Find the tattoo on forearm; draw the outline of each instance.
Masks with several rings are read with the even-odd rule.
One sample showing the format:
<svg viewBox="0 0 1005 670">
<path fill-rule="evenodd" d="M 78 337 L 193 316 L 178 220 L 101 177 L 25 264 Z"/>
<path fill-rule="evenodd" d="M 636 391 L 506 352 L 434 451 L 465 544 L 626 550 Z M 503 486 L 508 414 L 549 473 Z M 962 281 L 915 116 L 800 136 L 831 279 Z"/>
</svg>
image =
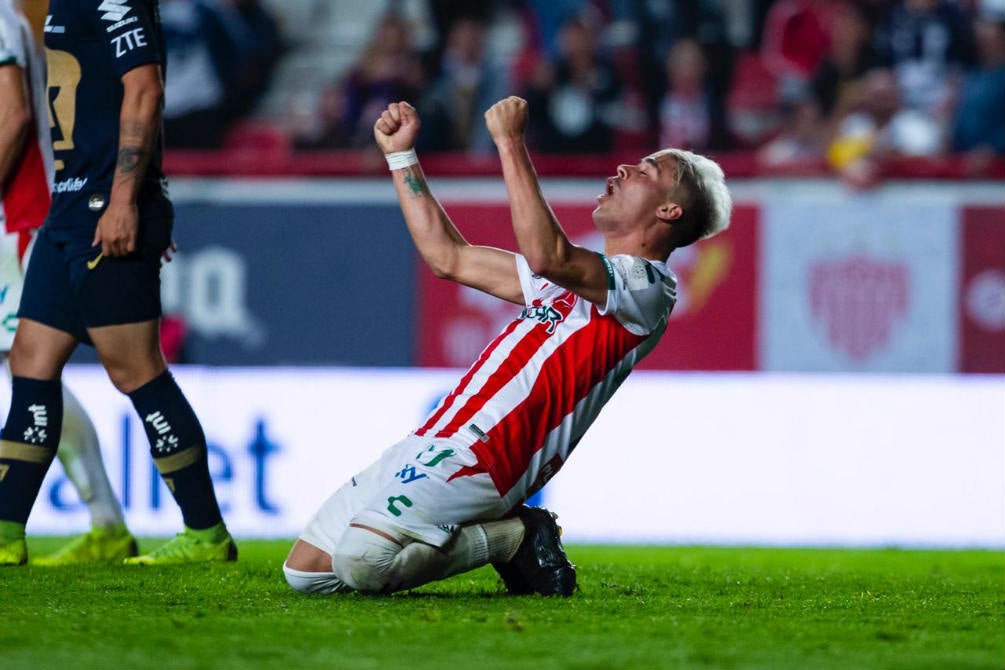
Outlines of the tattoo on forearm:
<svg viewBox="0 0 1005 670">
<path fill-rule="evenodd" d="M 117 169 L 120 173 L 127 174 L 134 173 L 142 164 L 146 154 L 145 150 L 139 147 L 123 147 L 118 151 Z"/>
<path fill-rule="evenodd" d="M 408 168 L 404 176 L 404 181 L 412 195 L 416 197 L 424 197 L 424 196 L 428 190 L 424 179 L 410 168 Z"/>
</svg>

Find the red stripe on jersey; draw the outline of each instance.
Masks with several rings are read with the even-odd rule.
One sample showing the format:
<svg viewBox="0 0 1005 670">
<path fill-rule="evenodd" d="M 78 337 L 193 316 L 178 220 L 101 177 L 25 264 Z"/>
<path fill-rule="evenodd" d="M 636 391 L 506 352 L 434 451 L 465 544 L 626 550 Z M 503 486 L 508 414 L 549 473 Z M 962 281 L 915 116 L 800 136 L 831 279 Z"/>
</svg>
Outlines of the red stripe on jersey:
<svg viewBox="0 0 1005 670">
<path fill-rule="evenodd" d="M 437 432 L 436 437 L 441 438 L 452 436 L 492 399 L 498 392 L 518 375 L 556 330 L 553 324 L 540 323 L 530 330 L 516 345 L 497 370 L 492 373 L 482 388 L 461 407 L 447 426 Z M 551 307 L 560 314 L 562 321 L 569 315 L 578 298 L 569 291 L 552 302 Z"/>
<path fill-rule="evenodd" d="M 28 143 L 21 161 L 15 171 L 14 176 L 3 195 L 3 206 L 6 219 L 6 229 L 8 233 L 18 232 L 36 229 L 42 225 L 48 212 L 50 201 L 49 186 L 46 175 L 45 165 L 37 142 L 32 141 Z"/>
<path fill-rule="evenodd" d="M 543 447 L 547 435 L 634 349 L 644 342 L 650 335 L 633 335 L 611 315 L 601 315 L 593 306 L 590 323 L 573 334 L 542 366 L 530 395 L 487 433 L 488 441 L 474 444 L 472 450 L 478 460 L 488 471 L 500 495 L 505 495 L 527 471 L 532 455 Z"/>
<path fill-rule="evenodd" d="M 447 396 L 438 410 L 414 433 L 418 436 L 424 436 L 442 417 L 451 407 L 459 394 L 464 390 L 478 371 L 485 363 L 502 341 L 512 333 L 520 323 L 519 319 L 512 322 L 488 345 L 451 393 Z"/>
</svg>

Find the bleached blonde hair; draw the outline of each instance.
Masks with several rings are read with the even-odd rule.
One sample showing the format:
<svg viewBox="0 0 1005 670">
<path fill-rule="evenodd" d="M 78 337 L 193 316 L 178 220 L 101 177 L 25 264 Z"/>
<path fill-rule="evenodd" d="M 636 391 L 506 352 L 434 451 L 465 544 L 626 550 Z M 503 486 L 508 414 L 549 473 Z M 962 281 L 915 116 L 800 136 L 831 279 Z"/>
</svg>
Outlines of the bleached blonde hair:
<svg viewBox="0 0 1005 670">
<path fill-rule="evenodd" d="M 679 200 L 684 211 L 683 220 L 694 225 L 694 232 L 685 243 L 678 246 L 684 246 L 700 239 L 710 238 L 729 227 L 732 209 L 732 197 L 726 184 L 724 172 L 718 163 L 704 156 L 682 149 L 670 148 L 653 153 L 651 158 L 656 159 L 667 156 L 674 157 L 676 164 L 673 197 Z"/>
</svg>

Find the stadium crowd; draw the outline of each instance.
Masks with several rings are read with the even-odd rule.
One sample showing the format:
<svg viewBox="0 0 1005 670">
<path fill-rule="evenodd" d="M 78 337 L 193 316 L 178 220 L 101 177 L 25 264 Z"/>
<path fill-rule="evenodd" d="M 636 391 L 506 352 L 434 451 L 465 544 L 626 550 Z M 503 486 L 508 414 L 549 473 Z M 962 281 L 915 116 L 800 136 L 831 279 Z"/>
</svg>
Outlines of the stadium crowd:
<svg viewBox="0 0 1005 670">
<path fill-rule="evenodd" d="M 486 155 L 493 150 L 480 116 L 492 102 L 509 93 L 523 96 L 536 111 L 529 138 L 533 150 L 543 154 L 639 153 L 654 145 L 679 147 L 701 152 L 748 152 L 762 171 L 799 164 L 824 165 L 857 186 L 876 180 L 876 163 L 887 158 L 962 156 L 965 173 L 979 176 L 1005 154 L 1005 0 L 483 0 L 161 0 L 161 10 L 169 53 L 165 118 L 167 143 L 171 149 L 275 145 L 287 150 L 370 149 L 372 121 L 390 101 L 409 100 L 425 120 L 420 151 Z"/>
</svg>

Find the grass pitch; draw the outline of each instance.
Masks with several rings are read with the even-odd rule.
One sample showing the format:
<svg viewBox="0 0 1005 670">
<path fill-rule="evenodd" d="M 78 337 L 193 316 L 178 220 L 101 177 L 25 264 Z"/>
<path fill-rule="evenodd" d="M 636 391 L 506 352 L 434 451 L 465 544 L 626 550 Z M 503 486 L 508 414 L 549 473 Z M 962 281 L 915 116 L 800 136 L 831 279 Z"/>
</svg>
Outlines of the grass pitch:
<svg viewBox="0 0 1005 670">
<path fill-rule="evenodd" d="M 76 568 L 0 568 L 0 666 L 5 670 L 60 668 L 361 668 L 365 669 L 494 668 L 696 668 L 1001 670 L 1005 664 L 1005 563 L 1002 552 L 569 546 L 570 558 L 579 565 L 580 592 L 566 600 L 506 596 L 491 567 L 391 597 L 298 595 L 286 586 L 279 568 L 291 542 L 240 541 L 241 560 L 235 564 L 169 568 L 107 566 Z M 29 549 L 37 555 L 55 548 L 61 540 L 35 539 Z"/>
</svg>

